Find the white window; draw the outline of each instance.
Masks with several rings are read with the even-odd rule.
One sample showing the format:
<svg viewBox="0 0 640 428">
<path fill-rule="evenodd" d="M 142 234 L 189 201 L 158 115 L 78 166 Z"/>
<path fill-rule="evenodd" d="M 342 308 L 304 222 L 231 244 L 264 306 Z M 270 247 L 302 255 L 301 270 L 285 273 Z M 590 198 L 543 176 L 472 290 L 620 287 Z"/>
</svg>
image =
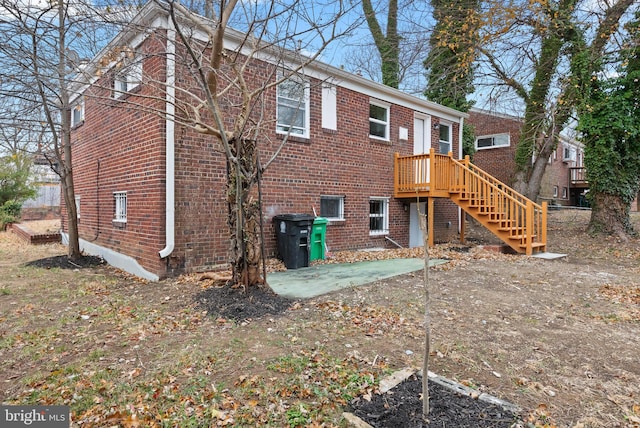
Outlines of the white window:
<svg viewBox="0 0 640 428">
<path fill-rule="evenodd" d="M 576 159 L 576 149 L 572 147 L 568 146 L 563 146 L 563 162 L 568 162 L 575 161 Z"/>
<path fill-rule="evenodd" d="M 114 79 L 114 98 L 120 98 L 126 93 L 130 92 L 142 83 L 143 68 L 142 67 L 142 60 L 140 57 L 136 57 L 129 63 L 119 70 Z"/>
<path fill-rule="evenodd" d="M 83 122 L 84 120 L 84 99 L 82 99 L 72 108 L 71 121 L 71 126 L 73 127 L 77 126 Z"/>
<path fill-rule="evenodd" d="M 79 196 L 75 196 L 75 202 L 77 218 L 80 219 L 80 207 L 81 197 Z"/>
<path fill-rule="evenodd" d="M 369 137 L 378 139 L 389 140 L 390 116 L 389 111 L 390 109 L 388 104 L 372 100 L 370 103 L 369 120 Z"/>
<path fill-rule="evenodd" d="M 563 187 L 562 192 L 562 197 L 563 199 L 567 199 L 568 197 L 568 189 L 567 187 Z"/>
<path fill-rule="evenodd" d="M 294 78 L 290 78 L 280 83 L 277 87 L 277 132 L 286 134 L 288 133 L 306 138 L 309 138 L 309 108 L 309 90 L 308 83 Z"/>
<path fill-rule="evenodd" d="M 337 130 L 337 87 L 326 83 L 322 85 L 322 127 L 326 129 Z"/>
<path fill-rule="evenodd" d="M 451 125 L 442 123 L 440 123 L 439 128 L 439 149 L 438 153 L 443 154 L 448 154 L 451 150 L 452 145 L 451 144 Z"/>
<path fill-rule="evenodd" d="M 510 146 L 510 134 L 506 133 L 501 134 L 489 135 L 484 136 L 480 136 L 476 139 L 476 143 L 475 147 L 479 150 L 484 149 L 488 149 L 498 147 L 506 147 Z"/>
<path fill-rule="evenodd" d="M 344 220 L 344 196 L 321 196 L 320 207 L 320 216 L 324 217 L 330 220 L 336 221 L 337 220 Z"/>
<path fill-rule="evenodd" d="M 378 235 L 387 234 L 389 231 L 389 198 L 371 197 L 369 203 L 369 213 L 370 235 Z"/>
<path fill-rule="evenodd" d="M 554 186 L 553 189 L 553 196 L 554 198 L 558 197 L 558 186 Z"/>
<path fill-rule="evenodd" d="M 127 222 L 127 192 L 113 192 L 115 203 L 114 221 L 119 222 Z"/>
</svg>

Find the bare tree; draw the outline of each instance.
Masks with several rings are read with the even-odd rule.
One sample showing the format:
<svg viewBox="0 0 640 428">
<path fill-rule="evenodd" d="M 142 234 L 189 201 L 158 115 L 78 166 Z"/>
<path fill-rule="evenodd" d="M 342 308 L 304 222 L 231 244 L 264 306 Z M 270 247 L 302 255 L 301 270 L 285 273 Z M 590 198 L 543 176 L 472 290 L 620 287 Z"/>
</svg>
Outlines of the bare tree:
<svg viewBox="0 0 640 428">
<path fill-rule="evenodd" d="M 341 2 L 315 3 L 311 5 L 302 1 L 278 3 L 223 1 L 207 5 L 208 18 L 177 1 L 157 0 L 155 4 L 164 10 L 170 19 L 168 32 L 180 82 L 174 83 L 143 76 L 145 83 L 156 87 L 155 95 L 133 95 L 121 104 L 127 108 L 139 108 L 166 117 L 166 110 L 156 105 L 169 103 L 174 111 L 170 116 L 174 124 L 214 139 L 218 143 L 215 149 L 225 155 L 227 166 L 226 200 L 229 208 L 227 221 L 230 235 L 230 262 L 233 274 L 232 283 L 246 287 L 265 284 L 264 262 L 259 185 L 262 175 L 277 157 L 291 135 L 297 135 L 304 108 L 301 104 L 308 95 L 311 82 L 305 71 L 319 56 L 328 45 L 344 33 L 338 29 L 339 20 L 351 10 Z M 117 47 L 105 55 L 101 63 L 126 67 L 133 54 L 124 47 Z M 270 107 L 268 96 L 278 91 L 299 103 Z M 275 127 L 282 138 L 274 140 L 269 137 Z"/>
<path fill-rule="evenodd" d="M 60 175 L 64 200 L 66 204 L 69 236 L 68 255 L 72 260 L 81 257 L 77 224 L 70 141 L 71 119 L 70 88 L 74 77 L 79 71 L 77 62 L 79 55 L 72 50 L 74 46 L 81 46 L 87 52 L 94 45 L 90 42 L 98 32 L 87 30 L 87 25 L 94 23 L 91 5 L 61 0 L 48 3 L 35 3 L 19 0 L 2 0 L 0 7 L 0 29 L 6 40 L 0 46 L 0 95 L 9 99 L 8 108 L 1 113 L 0 123 L 10 123 L 15 129 L 28 130 L 30 137 L 37 134 L 37 141 L 28 141 L 32 148 L 47 157 L 55 171 Z"/>
<path fill-rule="evenodd" d="M 382 1 L 362 0 L 363 20 L 371 37 L 361 38 L 346 48 L 349 52 L 349 61 L 345 65 L 350 70 L 392 87 L 398 88 L 416 95 L 423 93 L 425 80 L 422 62 L 428 50 L 431 29 L 428 24 L 431 20 L 427 2 L 418 2 L 411 0 L 399 0 Z"/>
<path fill-rule="evenodd" d="M 622 0 L 604 4 L 603 10 L 593 10 L 594 2 L 575 0 L 558 0 L 549 2 L 513 2 L 506 6 L 503 2 L 485 2 L 485 24 L 481 40 L 483 57 L 480 68 L 484 73 L 485 80 L 499 88 L 496 96 L 515 95 L 524 107 L 524 123 L 516 155 L 517 173 L 514 187 L 531 199 L 537 199 L 549 156 L 556 147 L 558 136 L 573 114 L 581 95 L 565 78 L 570 75 L 569 65 L 573 56 L 586 50 L 592 58 L 603 56 L 613 37 L 619 33 L 621 20 L 627 11 L 638 3 L 633 0 Z M 596 65 L 595 61 L 584 66 Z"/>
</svg>

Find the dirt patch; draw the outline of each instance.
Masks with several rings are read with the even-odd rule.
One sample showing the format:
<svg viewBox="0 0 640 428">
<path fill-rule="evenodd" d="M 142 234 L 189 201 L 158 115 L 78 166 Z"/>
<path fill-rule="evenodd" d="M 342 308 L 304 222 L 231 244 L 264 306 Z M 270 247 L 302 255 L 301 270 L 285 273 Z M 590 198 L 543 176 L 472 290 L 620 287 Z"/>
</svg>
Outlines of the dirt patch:
<svg viewBox="0 0 640 428">
<path fill-rule="evenodd" d="M 209 303 L 215 308 L 214 282 L 190 276 L 149 283 L 104 265 L 79 269 L 46 269 L 25 265 L 29 261 L 65 255 L 67 249 L 59 244 L 28 246 L 9 233 L 0 233 L 0 380 L 0 401 L 15 404 L 68 404 L 78 426 L 345 426 L 342 413 L 356 397 L 375 396 L 380 378 L 399 368 L 421 366 L 424 337 L 424 287 L 421 271 L 305 300 L 263 316 L 251 314 L 234 320 L 202 306 L 197 296 L 212 292 Z M 631 427 L 640 425 L 640 363 L 638 359 L 640 266 L 640 241 L 593 238 L 584 233 L 589 211 L 561 211 L 549 213 L 549 251 L 569 254 L 563 259 L 548 261 L 481 250 L 472 226 L 467 228 L 471 245 L 438 245 L 429 255 L 450 261 L 430 270 L 432 337 L 431 371 L 520 406 L 524 422 L 536 426 Z M 334 259 L 359 260 L 365 257 L 393 257 L 402 252 L 420 256 L 419 249 L 394 252 L 336 254 Z M 633 213 L 632 222 L 640 231 L 640 215 Z"/>
</svg>

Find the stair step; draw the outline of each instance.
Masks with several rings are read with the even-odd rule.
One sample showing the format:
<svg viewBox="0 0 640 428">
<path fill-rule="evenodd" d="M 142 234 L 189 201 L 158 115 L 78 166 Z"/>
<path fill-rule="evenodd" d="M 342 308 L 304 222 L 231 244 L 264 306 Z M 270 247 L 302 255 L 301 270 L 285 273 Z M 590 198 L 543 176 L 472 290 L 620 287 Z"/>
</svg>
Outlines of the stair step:
<svg viewBox="0 0 640 428">
<path fill-rule="evenodd" d="M 534 242 L 530 245 L 532 245 L 532 248 L 537 248 L 544 247 L 547 245 L 544 243 L 538 242 Z M 520 244 L 519 247 L 522 248 L 526 248 L 526 244 Z"/>
<path fill-rule="evenodd" d="M 529 236 L 525 234 L 521 234 L 519 235 L 515 235 L 509 236 L 509 239 L 516 240 L 526 240 Z M 532 239 L 536 239 L 537 235 L 531 235 Z"/>
</svg>

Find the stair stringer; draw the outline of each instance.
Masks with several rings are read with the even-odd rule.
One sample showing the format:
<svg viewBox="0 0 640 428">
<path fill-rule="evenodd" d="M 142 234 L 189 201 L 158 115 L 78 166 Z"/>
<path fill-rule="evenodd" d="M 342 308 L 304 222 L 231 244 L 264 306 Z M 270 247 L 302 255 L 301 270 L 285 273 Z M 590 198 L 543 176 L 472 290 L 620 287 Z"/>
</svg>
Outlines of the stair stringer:
<svg viewBox="0 0 640 428">
<path fill-rule="evenodd" d="M 541 205 L 536 204 L 484 171 L 467 161 L 461 162 L 450 157 L 452 167 L 451 184 L 449 188 L 449 197 L 452 201 L 515 251 L 529 255 L 546 250 L 546 202 Z"/>
</svg>

